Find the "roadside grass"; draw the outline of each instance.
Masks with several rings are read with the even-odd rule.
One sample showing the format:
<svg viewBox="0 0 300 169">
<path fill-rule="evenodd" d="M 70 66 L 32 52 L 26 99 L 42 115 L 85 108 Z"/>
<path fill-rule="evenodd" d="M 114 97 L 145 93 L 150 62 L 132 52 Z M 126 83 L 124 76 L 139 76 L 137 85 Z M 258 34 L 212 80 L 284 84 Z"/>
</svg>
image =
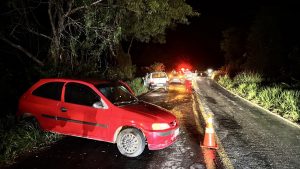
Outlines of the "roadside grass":
<svg viewBox="0 0 300 169">
<path fill-rule="evenodd" d="M 10 128 L 4 127 L 3 123 L 4 124 L 11 125 L 5 122 L 8 119 L 14 118 L 9 116 L 6 120 L 1 120 L 2 125 L 0 131 L 0 166 L 8 165 L 13 163 L 16 158 L 26 152 L 31 152 L 42 148 L 50 144 L 59 140 L 62 136 L 58 134 L 51 133 L 42 131 L 34 124 L 28 121 L 21 120 L 20 123 L 14 125 L 14 127 Z"/>
<path fill-rule="evenodd" d="M 148 92 L 148 88 L 147 87 L 143 85 L 143 81 L 142 78 L 138 77 L 139 78 L 136 78 L 132 80 L 127 82 L 128 84 L 134 92 L 136 95 L 137 96 L 138 96 L 144 93 Z"/>
<path fill-rule="evenodd" d="M 287 119 L 294 122 L 300 122 L 300 93 L 299 89 L 291 87 L 286 87 L 286 85 L 279 84 L 275 83 L 265 83 L 264 78 L 260 75 L 256 73 L 248 72 L 243 72 L 232 78 L 226 75 L 219 77 L 217 81 L 218 83 L 232 92 L 244 98 L 256 103 L 265 108 L 277 114 L 278 114 Z"/>
</svg>

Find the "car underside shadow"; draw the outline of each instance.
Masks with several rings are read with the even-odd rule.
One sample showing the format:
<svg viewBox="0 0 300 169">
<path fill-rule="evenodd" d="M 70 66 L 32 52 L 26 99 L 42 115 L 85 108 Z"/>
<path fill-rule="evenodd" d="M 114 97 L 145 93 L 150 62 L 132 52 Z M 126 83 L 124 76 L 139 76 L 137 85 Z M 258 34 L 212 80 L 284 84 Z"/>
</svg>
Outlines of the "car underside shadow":
<svg viewBox="0 0 300 169">
<path fill-rule="evenodd" d="M 19 162 L 7 168 L 13 169 L 17 169 L 21 168 L 24 169 L 41 168 L 45 169 L 62 168 L 82 169 L 83 168 L 115 168 L 113 169 L 139 168 L 144 169 L 147 165 L 147 161 L 152 158 L 152 152 L 146 147 L 144 152 L 140 156 L 133 158 L 126 157 L 120 154 L 117 148 L 116 144 L 114 144 L 98 141 L 81 138 L 73 137 L 66 137 L 54 144 L 50 147 L 36 153 L 31 153 L 27 155 L 26 154 L 18 159 Z"/>
</svg>

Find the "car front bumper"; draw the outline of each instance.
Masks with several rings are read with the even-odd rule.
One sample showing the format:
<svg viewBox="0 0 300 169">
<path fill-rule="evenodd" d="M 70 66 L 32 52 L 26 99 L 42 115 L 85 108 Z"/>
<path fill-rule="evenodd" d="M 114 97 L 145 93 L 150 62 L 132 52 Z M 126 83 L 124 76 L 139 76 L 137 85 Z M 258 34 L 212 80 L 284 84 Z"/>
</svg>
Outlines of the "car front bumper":
<svg viewBox="0 0 300 169">
<path fill-rule="evenodd" d="M 166 83 L 158 83 L 154 84 L 151 84 L 150 87 L 152 89 L 164 88 L 168 86 L 168 84 Z"/>
<path fill-rule="evenodd" d="M 175 142 L 179 135 L 179 127 L 177 127 L 177 128 L 162 132 L 158 131 L 150 131 L 145 133 L 147 138 L 148 146 L 149 150 L 157 150 L 165 148 L 169 146 Z"/>
</svg>

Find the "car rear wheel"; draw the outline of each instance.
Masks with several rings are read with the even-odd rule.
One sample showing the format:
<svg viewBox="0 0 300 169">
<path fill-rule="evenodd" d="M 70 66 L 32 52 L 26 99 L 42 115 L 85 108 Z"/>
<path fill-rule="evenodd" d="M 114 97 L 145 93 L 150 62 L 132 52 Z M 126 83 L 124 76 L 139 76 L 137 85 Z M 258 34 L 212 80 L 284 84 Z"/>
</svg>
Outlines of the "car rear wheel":
<svg viewBox="0 0 300 169">
<path fill-rule="evenodd" d="M 136 157 L 140 155 L 144 150 L 145 146 L 145 139 L 141 131 L 137 129 L 133 128 L 128 128 L 123 130 L 119 133 L 119 134 L 117 138 L 117 146 L 120 153 L 128 157 Z"/>
</svg>

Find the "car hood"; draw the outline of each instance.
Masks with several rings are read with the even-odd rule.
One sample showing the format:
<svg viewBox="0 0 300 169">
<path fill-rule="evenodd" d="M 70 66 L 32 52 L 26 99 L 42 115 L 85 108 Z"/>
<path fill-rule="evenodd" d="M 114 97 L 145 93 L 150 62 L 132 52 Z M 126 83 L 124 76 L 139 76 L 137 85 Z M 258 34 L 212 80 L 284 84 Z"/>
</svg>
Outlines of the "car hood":
<svg viewBox="0 0 300 169">
<path fill-rule="evenodd" d="M 139 102 L 135 104 L 127 105 L 120 107 L 120 108 L 128 111 L 131 112 L 140 114 L 144 116 L 147 116 L 154 119 L 163 121 L 168 122 L 172 121 L 176 119 L 176 117 L 168 111 L 167 110 L 155 105 L 142 101 Z"/>
</svg>

